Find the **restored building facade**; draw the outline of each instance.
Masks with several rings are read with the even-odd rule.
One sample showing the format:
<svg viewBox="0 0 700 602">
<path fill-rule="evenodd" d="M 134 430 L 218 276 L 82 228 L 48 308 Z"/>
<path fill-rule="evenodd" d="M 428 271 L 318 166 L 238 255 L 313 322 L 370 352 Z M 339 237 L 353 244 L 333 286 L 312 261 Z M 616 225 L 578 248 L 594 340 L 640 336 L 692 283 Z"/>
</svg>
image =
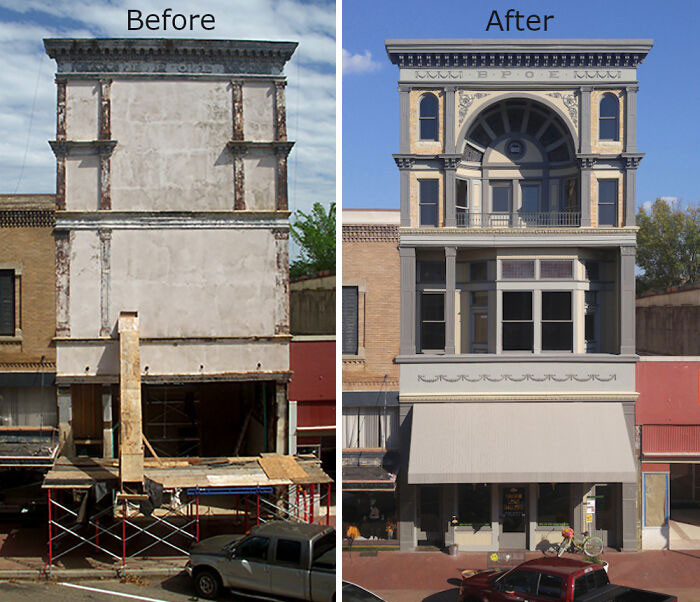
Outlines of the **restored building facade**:
<svg viewBox="0 0 700 602">
<path fill-rule="evenodd" d="M 288 451 L 287 383 L 289 379 L 289 323 L 287 158 L 293 143 L 287 140 L 283 68 L 296 48 L 296 43 L 256 41 L 147 39 L 45 39 L 46 52 L 57 62 L 57 138 L 50 142 L 57 161 L 55 254 L 58 421 L 64 453 L 111 457 L 116 453 L 120 369 L 118 321 L 121 312 L 138 312 L 144 436 L 160 456 L 229 456 Z"/>
<path fill-rule="evenodd" d="M 558 541 L 563 524 L 594 532 L 613 548 L 638 548 L 638 475 L 634 413 L 635 398 L 635 177 L 642 155 L 636 145 L 637 68 L 652 46 L 649 40 L 390 40 L 385 44 L 390 61 L 399 67 L 400 143 L 395 159 L 400 172 L 400 297 L 399 406 L 402 468 L 399 473 L 399 537 L 402 550 L 422 545 L 456 545 L 462 550 L 535 549 L 545 540 Z"/>
</svg>

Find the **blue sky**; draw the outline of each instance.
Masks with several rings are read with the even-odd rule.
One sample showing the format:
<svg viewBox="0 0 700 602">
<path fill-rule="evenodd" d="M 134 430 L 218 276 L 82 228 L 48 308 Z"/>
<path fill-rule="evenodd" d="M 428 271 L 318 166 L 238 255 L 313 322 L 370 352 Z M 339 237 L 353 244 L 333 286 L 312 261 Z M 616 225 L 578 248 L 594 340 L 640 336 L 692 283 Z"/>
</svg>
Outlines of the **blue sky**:
<svg viewBox="0 0 700 602">
<path fill-rule="evenodd" d="M 297 41 L 300 45 L 286 69 L 287 79 L 288 138 L 297 142 L 289 158 L 289 191 L 291 208 L 309 210 L 316 200 L 328 205 L 336 196 L 335 182 L 336 20 L 335 3 L 331 0 L 209 0 L 205 3 L 194 3 L 181 0 L 141 0 L 137 3 L 120 0 L 0 0 L 0 55 L 2 59 L 0 74 L 0 193 L 46 193 L 55 191 L 55 160 L 47 141 L 55 137 L 55 63 L 44 53 L 42 37 L 172 37 L 264 39 Z M 217 27 L 212 31 L 155 32 L 127 30 L 127 9 L 136 7 L 144 13 L 159 12 L 170 6 L 174 13 L 213 13 Z"/>
<path fill-rule="evenodd" d="M 397 82 L 399 69 L 389 62 L 384 47 L 386 38 L 653 38 L 654 46 L 638 70 L 638 149 L 646 154 L 637 172 L 637 203 L 642 204 L 660 196 L 680 198 L 686 204 L 699 204 L 697 174 L 700 167 L 700 128 L 697 108 L 700 97 L 698 26 L 700 22 L 700 3 L 676 0 L 661 2 L 642 1 L 633 3 L 593 0 L 585 3 L 539 2 L 481 3 L 464 1 L 438 0 L 428 3 L 416 0 L 346 0 L 343 5 L 343 172 L 343 206 L 347 208 L 385 207 L 399 208 L 399 176 L 391 154 L 398 152 L 399 135 Z M 524 14 L 555 15 L 547 32 L 516 32 L 485 31 L 492 10 L 498 10 L 501 15 L 514 6 Z"/>
</svg>

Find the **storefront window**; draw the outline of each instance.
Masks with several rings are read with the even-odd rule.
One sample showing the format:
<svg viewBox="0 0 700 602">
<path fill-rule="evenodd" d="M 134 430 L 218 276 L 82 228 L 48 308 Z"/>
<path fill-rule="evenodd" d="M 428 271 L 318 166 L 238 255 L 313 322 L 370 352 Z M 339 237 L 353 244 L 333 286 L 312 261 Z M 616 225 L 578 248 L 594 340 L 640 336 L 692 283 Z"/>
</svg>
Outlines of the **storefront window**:
<svg viewBox="0 0 700 602">
<path fill-rule="evenodd" d="M 396 525 L 396 502 L 394 493 L 388 492 L 343 492 L 343 534 L 347 533 L 350 526 L 356 527 L 361 539 L 374 540 L 392 540 L 397 538 Z"/>
<path fill-rule="evenodd" d="M 478 527 L 485 526 L 491 524 L 491 487 L 487 484 L 460 484 L 458 487 L 458 512 L 457 517 L 458 525 Z"/>
<path fill-rule="evenodd" d="M 560 483 L 550 484 L 538 484 L 538 497 L 537 508 L 538 524 L 547 526 L 556 525 L 570 525 L 570 484 L 566 483 Z"/>
</svg>

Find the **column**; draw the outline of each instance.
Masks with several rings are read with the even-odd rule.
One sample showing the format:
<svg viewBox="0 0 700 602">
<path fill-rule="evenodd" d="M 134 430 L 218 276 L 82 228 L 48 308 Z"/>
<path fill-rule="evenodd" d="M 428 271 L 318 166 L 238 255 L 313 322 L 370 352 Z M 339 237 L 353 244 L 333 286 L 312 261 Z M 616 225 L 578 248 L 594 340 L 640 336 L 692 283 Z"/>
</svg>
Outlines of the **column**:
<svg viewBox="0 0 700 602">
<path fill-rule="evenodd" d="M 70 386 L 58 386 L 57 391 L 58 418 L 59 432 L 59 445 L 61 449 L 61 454 L 71 457 L 75 455 L 75 449 L 72 430 L 72 395 Z"/>
<path fill-rule="evenodd" d="M 625 152 L 632 153 L 637 152 L 636 131 L 637 109 L 637 96 L 638 86 L 627 86 L 625 100 Z"/>
<path fill-rule="evenodd" d="M 297 451 L 297 401 L 292 400 L 288 400 L 288 429 L 289 433 L 288 444 L 288 451 L 289 455 L 296 455 Z"/>
<path fill-rule="evenodd" d="M 445 312 L 445 348 L 444 350 L 446 355 L 455 355 L 455 307 L 456 253 L 456 247 L 445 247 L 446 269 L 446 283 L 445 304 L 444 308 Z"/>
<path fill-rule="evenodd" d="M 399 152 L 403 154 L 411 153 L 410 152 L 410 87 L 405 85 L 399 85 L 400 107 L 400 141 Z"/>
<path fill-rule="evenodd" d="M 528 503 L 527 507 L 528 513 L 529 533 L 528 542 L 528 549 L 532 551 L 537 551 L 536 547 L 538 543 L 536 530 L 538 518 L 537 507 L 537 491 L 538 483 L 530 483 L 528 486 Z"/>
<path fill-rule="evenodd" d="M 447 154 L 452 154 L 456 152 L 455 141 L 455 86 L 445 86 L 445 147 L 444 152 Z"/>
<path fill-rule="evenodd" d="M 489 189 L 490 191 L 489 180 L 486 178 L 481 178 L 481 226 L 484 227 L 490 226 L 489 225 L 488 215 L 490 210 L 489 203 Z"/>
<path fill-rule="evenodd" d="M 287 445 L 289 436 L 288 427 L 287 385 L 285 382 L 277 382 L 275 386 L 276 425 L 276 434 L 275 453 L 283 455 L 287 454 Z"/>
<path fill-rule="evenodd" d="M 245 149 L 241 144 L 232 150 L 233 158 L 234 182 L 234 210 L 242 210 L 246 209 L 244 195 L 244 163 L 243 158 L 245 153 Z M 244 141 L 243 113 L 242 82 L 238 80 L 231 80 L 232 94 L 232 140 L 239 142 Z"/>
<path fill-rule="evenodd" d="M 112 399 L 111 387 L 108 385 L 103 385 L 101 394 L 103 423 L 103 458 L 114 458 L 113 432 Z"/>
<path fill-rule="evenodd" d="M 399 471 L 397 482 L 398 510 L 398 535 L 400 551 L 404 552 L 413 551 L 417 545 L 415 528 L 416 516 L 416 486 L 408 484 L 407 479 L 412 419 L 411 404 L 399 404 L 399 427 L 401 467 Z"/>
<path fill-rule="evenodd" d="M 519 183 L 519 180 L 513 178 L 512 182 L 511 207 L 510 226 L 514 227 L 518 225 L 518 210 L 521 205 L 521 191 Z"/>
<path fill-rule="evenodd" d="M 276 92 L 275 97 L 275 118 L 276 122 L 275 141 L 287 141 L 286 118 L 285 87 L 287 82 L 283 81 L 275 81 L 275 88 Z"/>
<path fill-rule="evenodd" d="M 416 253 L 414 247 L 399 247 L 401 278 L 401 299 L 400 322 L 400 355 L 414 355 L 416 352 Z"/>
<path fill-rule="evenodd" d="M 629 156 L 625 158 L 624 185 L 624 201 L 623 226 L 634 226 L 636 223 L 636 174 L 637 168 L 641 159 L 641 155 Z"/>
<path fill-rule="evenodd" d="M 445 227 L 456 227 L 456 171 L 457 161 L 450 158 L 445 158 L 444 163 L 445 185 Z"/>
<path fill-rule="evenodd" d="M 635 345 L 635 261 L 636 247 L 632 245 L 620 246 L 620 267 L 619 280 L 620 284 L 619 288 L 620 294 L 619 304 L 620 334 L 620 354 L 624 355 L 631 354 L 635 354 L 636 350 Z"/>
<path fill-rule="evenodd" d="M 591 205 L 592 201 L 591 188 L 591 173 L 592 161 L 584 159 L 580 162 L 581 167 L 580 170 L 580 196 L 581 218 L 581 227 L 589 227 L 592 225 L 591 216 Z"/>
<path fill-rule="evenodd" d="M 592 88 L 587 86 L 581 86 L 580 91 L 580 153 L 585 154 L 591 154 L 591 94 Z"/>
</svg>

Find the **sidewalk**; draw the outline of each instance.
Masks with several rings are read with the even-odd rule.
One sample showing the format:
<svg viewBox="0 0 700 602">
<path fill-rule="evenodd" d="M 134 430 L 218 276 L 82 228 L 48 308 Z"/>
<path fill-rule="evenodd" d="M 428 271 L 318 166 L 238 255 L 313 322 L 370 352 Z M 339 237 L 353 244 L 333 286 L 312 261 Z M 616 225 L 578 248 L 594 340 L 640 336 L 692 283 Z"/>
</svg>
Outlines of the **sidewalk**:
<svg viewBox="0 0 700 602">
<path fill-rule="evenodd" d="M 457 597 L 461 571 L 468 569 L 486 569 L 487 552 L 464 552 L 452 557 L 441 552 L 352 552 L 342 552 L 342 574 L 344 580 L 356 583 L 378 594 L 389 602 L 416 602 L 424 600 L 431 602 L 454 602 Z M 604 557 L 610 563 L 609 572 L 611 581 L 617 584 L 657 591 L 677 596 L 680 602 L 700 602 L 700 551 L 661 550 L 638 552 L 607 552 Z M 541 557 L 540 553 L 533 552 L 526 555 L 527 559 Z"/>
</svg>

